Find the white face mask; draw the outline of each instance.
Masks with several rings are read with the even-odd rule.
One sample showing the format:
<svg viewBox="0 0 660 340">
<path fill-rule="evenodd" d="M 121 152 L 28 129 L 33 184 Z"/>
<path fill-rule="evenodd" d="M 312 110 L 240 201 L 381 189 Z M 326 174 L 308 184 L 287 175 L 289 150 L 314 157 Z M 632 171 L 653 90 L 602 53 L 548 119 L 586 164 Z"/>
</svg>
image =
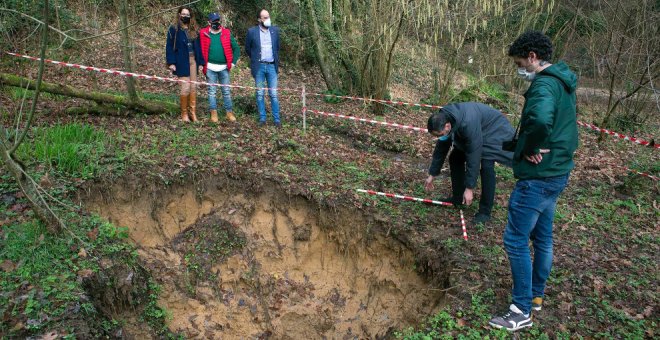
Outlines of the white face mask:
<svg viewBox="0 0 660 340">
<path fill-rule="evenodd" d="M 518 75 L 525 80 L 530 82 L 533 81 L 536 75 L 536 71 L 529 71 L 524 67 L 519 67 L 517 71 Z M 539 69 L 533 65 L 530 59 L 528 59 L 530 65 L 536 69 Z"/>
<path fill-rule="evenodd" d="M 536 75 L 536 72 L 530 72 L 525 69 L 527 68 L 522 67 L 517 69 L 518 76 L 519 76 L 525 80 L 530 82 L 533 81 Z"/>
<path fill-rule="evenodd" d="M 271 27 L 271 19 L 269 19 L 271 18 L 267 19 L 263 22 L 263 26 L 266 27 Z"/>
</svg>

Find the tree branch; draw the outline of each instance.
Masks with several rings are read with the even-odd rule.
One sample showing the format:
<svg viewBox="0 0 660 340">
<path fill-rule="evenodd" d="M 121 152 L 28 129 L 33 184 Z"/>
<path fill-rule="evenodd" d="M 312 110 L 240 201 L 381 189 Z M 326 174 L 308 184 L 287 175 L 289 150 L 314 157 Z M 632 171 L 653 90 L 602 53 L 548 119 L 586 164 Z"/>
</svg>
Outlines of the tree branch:
<svg viewBox="0 0 660 340">
<path fill-rule="evenodd" d="M 120 31 L 143 23 L 145 19 L 179 8 L 181 6 L 186 6 L 197 3 L 202 0 L 197 0 L 181 5 L 174 6 L 149 15 L 141 18 L 130 24 L 124 27 L 121 27 L 115 30 L 99 34 L 86 37 L 79 38 L 71 36 L 67 32 L 72 30 L 63 31 L 54 27 L 48 24 L 47 27 L 52 30 L 65 37 L 65 38 L 60 45 L 61 47 L 68 38 L 76 42 L 79 42 L 106 36 L 114 34 Z M 44 22 L 34 17 L 16 10 L 7 8 L 0 8 L 0 11 L 15 13 L 34 21 L 42 25 L 46 25 Z"/>
<path fill-rule="evenodd" d="M 44 18 L 45 22 L 42 31 L 40 58 L 37 79 L 34 96 L 25 127 L 20 136 L 16 140 L 13 146 L 9 151 L 9 156 L 11 157 L 23 141 L 26 136 L 33 121 L 40 92 L 45 63 L 45 56 L 47 47 L 48 35 L 48 21 L 49 9 L 48 0 L 44 0 Z"/>
</svg>

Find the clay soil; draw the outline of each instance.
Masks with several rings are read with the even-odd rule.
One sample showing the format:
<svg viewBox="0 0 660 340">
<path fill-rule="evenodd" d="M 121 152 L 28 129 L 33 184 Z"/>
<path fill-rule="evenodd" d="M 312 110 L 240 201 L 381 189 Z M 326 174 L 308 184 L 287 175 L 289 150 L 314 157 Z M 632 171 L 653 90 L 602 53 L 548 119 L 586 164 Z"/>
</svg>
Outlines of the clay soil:
<svg viewBox="0 0 660 340">
<path fill-rule="evenodd" d="M 355 211 L 326 211 L 307 199 L 288 195 L 269 183 L 258 192 L 240 191 L 240 183 L 211 177 L 199 183 L 184 183 L 168 186 L 155 184 L 138 190 L 126 179 L 107 189 L 90 191 L 83 199 L 90 210 L 98 213 L 115 224 L 128 227 L 131 240 L 138 246 L 140 258 L 153 276 L 163 287 L 159 303 L 171 313 L 170 329 L 189 338 L 216 338 L 271 337 L 285 339 L 338 338 L 381 338 L 400 328 L 418 323 L 441 307 L 443 300 L 443 288 L 431 284 L 416 272 L 413 254 L 400 242 L 369 231 L 369 226 L 375 222 Z"/>
</svg>

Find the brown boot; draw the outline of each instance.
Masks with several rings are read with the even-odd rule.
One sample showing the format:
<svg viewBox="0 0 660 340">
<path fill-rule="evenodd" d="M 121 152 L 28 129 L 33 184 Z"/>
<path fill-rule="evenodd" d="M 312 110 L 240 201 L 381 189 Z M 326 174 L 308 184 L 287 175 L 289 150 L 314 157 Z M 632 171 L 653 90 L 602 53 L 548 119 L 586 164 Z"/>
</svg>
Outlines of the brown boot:
<svg viewBox="0 0 660 340">
<path fill-rule="evenodd" d="M 180 100 L 181 120 L 184 122 L 188 122 L 190 121 L 188 115 L 189 96 L 187 95 L 182 95 L 180 96 Z"/>
<path fill-rule="evenodd" d="M 217 110 L 211 110 L 211 122 L 217 123 L 218 121 L 218 117 Z"/>
<path fill-rule="evenodd" d="M 195 92 L 191 92 L 189 96 L 189 108 L 190 106 L 189 112 L 190 120 L 193 122 L 197 122 L 196 111 L 196 94 Z"/>
<path fill-rule="evenodd" d="M 227 121 L 228 120 L 232 122 L 235 122 L 236 121 L 236 117 L 234 115 L 232 111 L 227 111 L 226 114 Z"/>
</svg>

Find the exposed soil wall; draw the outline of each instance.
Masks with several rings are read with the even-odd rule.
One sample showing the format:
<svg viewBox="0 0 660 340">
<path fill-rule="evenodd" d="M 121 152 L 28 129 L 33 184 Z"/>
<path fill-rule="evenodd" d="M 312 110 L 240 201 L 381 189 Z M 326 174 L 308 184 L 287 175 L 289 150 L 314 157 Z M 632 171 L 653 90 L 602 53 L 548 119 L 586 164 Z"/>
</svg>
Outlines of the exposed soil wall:
<svg viewBox="0 0 660 340">
<path fill-rule="evenodd" d="M 210 178 L 195 183 L 137 186 L 138 181 L 125 179 L 108 187 L 97 186 L 81 196 L 86 206 L 117 225 L 129 227 L 129 236 L 139 247 L 139 256 L 156 280 L 163 285 L 160 302 L 172 315 L 169 325 L 172 331 L 181 332 L 188 338 L 213 338 L 266 337 L 286 339 L 317 338 L 379 338 L 390 334 L 392 330 L 418 322 L 436 310 L 442 304 L 442 287 L 434 286 L 416 273 L 414 254 L 398 241 L 380 235 L 378 222 L 356 211 L 329 211 L 302 197 L 290 196 L 270 183 L 257 189 L 225 179 Z"/>
</svg>

